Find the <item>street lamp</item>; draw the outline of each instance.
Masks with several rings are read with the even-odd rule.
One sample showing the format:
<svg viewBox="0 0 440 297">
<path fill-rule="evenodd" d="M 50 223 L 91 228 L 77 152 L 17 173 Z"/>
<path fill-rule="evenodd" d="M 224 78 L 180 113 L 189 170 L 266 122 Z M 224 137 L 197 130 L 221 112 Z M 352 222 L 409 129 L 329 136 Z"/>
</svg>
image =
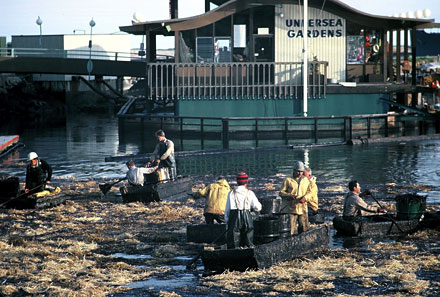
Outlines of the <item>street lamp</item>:
<svg viewBox="0 0 440 297">
<path fill-rule="evenodd" d="M 40 36 L 39 40 L 40 48 L 42 47 L 42 24 L 43 22 L 41 18 L 40 17 L 39 15 L 36 21 L 36 23 L 40 28 Z"/>
<path fill-rule="evenodd" d="M 89 60 L 87 64 L 87 68 L 89 76 L 89 80 L 90 78 L 90 73 L 92 72 L 93 68 L 93 63 L 91 59 L 92 43 L 92 32 L 93 28 L 96 24 L 94 20 L 93 21 L 93 17 L 92 19 L 89 23 L 91 29 L 90 30 L 89 50 Z"/>
</svg>

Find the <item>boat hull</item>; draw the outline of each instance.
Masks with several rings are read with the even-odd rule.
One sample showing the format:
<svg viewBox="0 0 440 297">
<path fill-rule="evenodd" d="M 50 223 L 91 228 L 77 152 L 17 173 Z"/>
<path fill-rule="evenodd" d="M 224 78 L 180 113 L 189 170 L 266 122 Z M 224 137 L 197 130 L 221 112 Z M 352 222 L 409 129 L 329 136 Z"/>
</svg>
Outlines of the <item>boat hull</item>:
<svg viewBox="0 0 440 297">
<path fill-rule="evenodd" d="M 277 263 L 293 259 L 318 250 L 327 248 L 329 240 L 330 229 L 326 224 L 298 235 L 282 238 L 272 242 L 258 245 L 253 248 L 241 249 L 229 249 L 207 250 L 203 251 L 201 255 L 205 270 L 214 271 L 234 270 L 241 271 L 248 269 L 256 269 L 269 267 Z"/>
<path fill-rule="evenodd" d="M 337 230 L 338 234 L 346 236 L 367 237 L 374 237 L 394 235 L 402 235 L 413 232 L 420 226 L 420 220 L 416 219 L 412 220 L 399 220 L 391 219 L 384 215 L 375 215 L 373 216 L 366 216 L 358 218 L 354 221 L 348 221 L 339 216 L 335 217 L 333 220 L 333 227 Z"/>
<path fill-rule="evenodd" d="M 171 198 L 173 197 L 186 195 L 186 194 L 191 192 L 192 186 L 192 177 L 185 177 L 183 178 L 179 178 L 173 181 L 169 181 L 164 183 L 157 183 L 146 185 L 140 188 L 133 188 L 121 187 L 120 190 L 122 197 L 124 203 L 135 202 L 140 201 L 138 202 L 148 203 L 154 201 L 158 201 Z"/>
</svg>

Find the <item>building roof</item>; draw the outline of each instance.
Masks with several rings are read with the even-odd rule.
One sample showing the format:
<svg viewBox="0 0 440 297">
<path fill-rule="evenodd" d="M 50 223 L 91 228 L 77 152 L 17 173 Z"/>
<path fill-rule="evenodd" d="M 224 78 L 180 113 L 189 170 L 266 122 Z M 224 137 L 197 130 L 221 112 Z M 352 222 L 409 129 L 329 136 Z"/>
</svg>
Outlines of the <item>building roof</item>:
<svg viewBox="0 0 440 297">
<path fill-rule="evenodd" d="M 160 34 L 167 35 L 171 32 L 188 30 L 202 27 L 249 8 L 267 5 L 297 4 L 290 0 L 217 0 L 211 2 L 222 5 L 210 11 L 203 14 L 185 18 L 170 19 L 147 22 L 134 23 L 130 26 L 120 26 L 120 30 L 131 34 L 142 35 L 148 31 Z M 337 0 L 327 0 L 323 8 L 322 0 L 309 0 L 309 6 L 327 11 L 344 18 L 352 22 L 366 27 L 389 30 L 416 28 L 420 29 L 427 28 L 440 27 L 440 24 L 434 23 L 434 19 L 421 19 L 379 16 L 362 12 L 347 5 Z"/>
</svg>

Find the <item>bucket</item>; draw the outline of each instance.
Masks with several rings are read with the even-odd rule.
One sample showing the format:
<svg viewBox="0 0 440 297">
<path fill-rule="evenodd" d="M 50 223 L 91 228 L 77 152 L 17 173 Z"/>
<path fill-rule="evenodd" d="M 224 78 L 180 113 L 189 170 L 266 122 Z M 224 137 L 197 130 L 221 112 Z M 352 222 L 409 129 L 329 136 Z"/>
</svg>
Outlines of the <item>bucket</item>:
<svg viewBox="0 0 440 297">
<path fill-rule="evenodd" d="M 284 238 L 290 236 L 290 218 L 289 214 L 280 214 L 276 215 L 279 217 L 279 226 L 280 238 Z"/>
<path fill-rule="evenodd" d="M 262 209 L 260 213 L 263 214 L 272 214 L 279 213 L 281 208 L 281 198 L 269 197 L 271 198 L 264 198 L 259 200 L 262 205 Z"/>
<path fill-rule="evenodd" d="M 254 240 L 256 244 L 268 243 L 277 239 L 280 237 L 279 228 L 280 230 L 279 223 L 279 218 L 276 216 L 264 216 L 264 215 L 257 218 L 254 222 Z"/>
<path fill-rule="evenodd" d="M 402 195 L 398 195 L 395 197 L 396 203 L 397 220 L 407 220 L 418 219 L 422 216 L 426 209 L 426 196 L 423 196 L 415 194 L 406 194 Z"/>
</svg>

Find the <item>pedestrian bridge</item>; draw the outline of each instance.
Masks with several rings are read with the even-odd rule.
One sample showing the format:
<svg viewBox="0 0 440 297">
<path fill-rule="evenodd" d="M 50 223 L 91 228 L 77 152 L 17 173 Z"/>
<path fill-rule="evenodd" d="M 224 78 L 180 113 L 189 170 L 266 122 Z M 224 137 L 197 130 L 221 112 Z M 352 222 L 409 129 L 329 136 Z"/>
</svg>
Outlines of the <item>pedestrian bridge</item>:
<svg viewBox="0 0 440 297">
<path fill-rule="evenodd" d="M 21 73 L 54 74 L 86 75 L 103 76 L 115 76 L 120 77 L 124 76 L 133 77 L 146 77 L 146 60 L 132 53 L 113 52 L 86 50 L 72 50 L 19 48 L 0 48 L 0 73 Z"/>
</svg>

